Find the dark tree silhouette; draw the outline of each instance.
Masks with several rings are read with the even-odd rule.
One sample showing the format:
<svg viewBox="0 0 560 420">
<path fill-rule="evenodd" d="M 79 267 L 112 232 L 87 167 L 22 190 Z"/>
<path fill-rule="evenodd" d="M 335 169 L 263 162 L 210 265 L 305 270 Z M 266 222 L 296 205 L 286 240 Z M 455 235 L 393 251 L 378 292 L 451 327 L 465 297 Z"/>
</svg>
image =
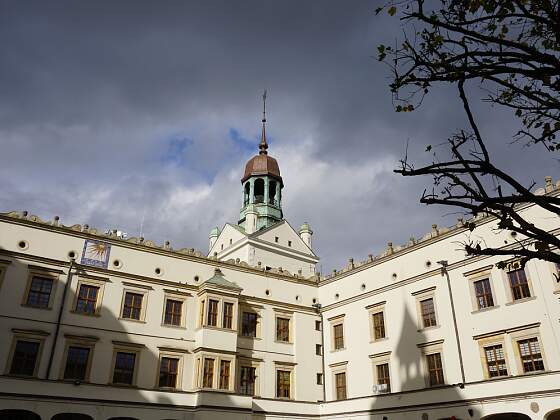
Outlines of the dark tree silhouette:
<svg viewBox="0 0 560 420">
<path fill-rule="evenodd" d="M 480 242 L 470 241 L 464 244 L 466 251 L 473 255 L 505 255 L 522 257 L 522 262 L 534 258 L 560 263 L 560 256 L 552 250 L 560 246 L 560 238 L 527 220 L 519 211 L 520 207 L 532 204 L 560 216 L 560 198 L 554 193 L 538 195 L 533 192 L 535 185 L 525 186 L 511 175 L 495 166 L 478 127 L 465 90 L 466 86 L 478 85 L 485 93 L 485 99 L 495 106 L 510 109 L 519 120 L 521 129 L 504 142 L 518 141 L 546 147 L 551 153 L 560 150 L 557 134 L 560 129 L 560 2 L 544 0 L 399 0 L 392 0 L 375 11 L 386 12 L 404 22 L 404 35 L 398 46 L 379 45 L 379 60 L 386 62 L 393 70 L 393 81 L 390 86 L 397 112 L 410 112 L 416 109 L 433 86 L 440 84 L 455 85 L 469 123 L 468 127 L 453 134 L 446 140 L 445 158 L 439 158 L 429 144 L 427 151 L 433 153 L 433 163 L 416 167 L 406 153 L 395 172 L 405 176 L 432 176 L 434 185 L 421 196 L 421 203 L 457 207 L 470 216 L 487 215 L 498 219 L 498 228 L 520 234 L 527 239 L 517 240 L 513 247 L 489 247 Z M 464 224 L 471 230 L 476 229 L 477 220 L 471 219 Z"/>
</svg>

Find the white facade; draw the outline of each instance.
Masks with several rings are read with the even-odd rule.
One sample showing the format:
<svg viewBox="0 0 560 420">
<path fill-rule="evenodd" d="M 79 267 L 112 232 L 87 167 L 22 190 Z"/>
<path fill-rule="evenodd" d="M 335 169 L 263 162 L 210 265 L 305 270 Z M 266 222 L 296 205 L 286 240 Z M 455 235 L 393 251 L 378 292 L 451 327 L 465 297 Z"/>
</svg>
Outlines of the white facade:
<svg viewBox="0 0 560 420">
<path fill-rule="evenodd" d="M 175 250 L 136 238 L 124 239 L 83 226 L 62 226 L 57 219 L 46 223 L 37 217 L 15 212 L 0 215 L 0 367 L 0 419 L 23 418 L 2 410 L 25 410 L 48 420 L 61 413 L 80 413 L 96 420 L 118 417 L 141 419 L 213 419 L 223 415 L 238 419 L 290 418 L 361 419 L 476 419 L 521 418 L 557 420 L 560 416 L 560 286 L 557 267 L 547 262 L 530 261 L 523 270 L 513 259 L 505 270 L 496 269 L 497 257 L 467 257 L 459 244 L 475 234 L 492 246 L 511 246 L 514 239 L 496 230 L 492 219 L 479 219 L 474 233 L 459 225 L 447 230 L 434 227 L 426 237 L 402 247 L 389 246 L 383 255 L 354 264 L 326 278 L 314 273 L 318 258 L 311 248 L 311 230 L 306 223 L 297 233 L 285 220 L 251 234 L 229 223 L 211 239 L 208 257 L 189 249 Z M 533 207 L 521 209 L 530 220 L 548 231 L 560 233 L 559 218 Z M 501 413 L 519 413 L 508 417 L 491 417 Z"/>
</svg>

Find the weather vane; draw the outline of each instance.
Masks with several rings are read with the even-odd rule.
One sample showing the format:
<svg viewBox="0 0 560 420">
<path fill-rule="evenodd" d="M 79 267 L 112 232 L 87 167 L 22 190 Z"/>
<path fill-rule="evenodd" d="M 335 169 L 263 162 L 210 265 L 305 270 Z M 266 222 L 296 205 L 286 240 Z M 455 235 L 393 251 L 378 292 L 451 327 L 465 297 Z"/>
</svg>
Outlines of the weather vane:
<svg viewBox="0 0 560 420">
<path fill-rule="evenodd" d="M 265 89 L 262 98 L 263 96 L 263 117 L 262 122 L 266 122 L 266 102 L 267 90 Z"/>
</svg>

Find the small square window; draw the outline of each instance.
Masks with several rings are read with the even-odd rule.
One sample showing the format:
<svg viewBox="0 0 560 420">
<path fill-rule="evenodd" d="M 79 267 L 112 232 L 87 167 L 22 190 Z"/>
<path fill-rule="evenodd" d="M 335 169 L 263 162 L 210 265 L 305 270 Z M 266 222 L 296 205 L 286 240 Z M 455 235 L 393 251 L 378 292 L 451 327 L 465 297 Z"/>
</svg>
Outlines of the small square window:
<svg viewBox="0 0 560 420">
<path fill-rule="evenodd" d="M 322 329 L 322 325 L 320 324 L 322 324 L 320 320 L 316 320 L 315 323 L 315 330 L 317 331 L 321 331 Z"/>
<path fill-rule="evenodd" d="M 48 308 L 52 290 L 53 286 L 53 280 L 52 278 L 35 275 L 31 278 L 31 282 L 28 293 L 26 301 L 26 305 L 35 307 L 40 308 Z"/>
<path fill-rule="evenodd" d="M 321 373 L 317 373 L 316 375 L 317 385 L 322 385 L 323 383 L 323 374 Z"/>
<path fill-rule="evenodd" d="M 144 295 L 140 293 L 126 292 L 125 291 L 125 295 L 123 309 L 122 318 L 136 320 L 141 320 L 142 306 Z"/>
<path fill-rule="evenodd" d="M 320 344 L 316 344 L 316 355 L 322 355 L 323 353 L 322 345 Z"/>
<path fill-rule="evenodd" d="M 80 284 L 77 298 L 75 311 L 79 313 L 84 314 L 90 315 L 95 314 L 96 310 L 97 302 L 99 291 L 99 287 L 88 284 Z"/>
</svg>

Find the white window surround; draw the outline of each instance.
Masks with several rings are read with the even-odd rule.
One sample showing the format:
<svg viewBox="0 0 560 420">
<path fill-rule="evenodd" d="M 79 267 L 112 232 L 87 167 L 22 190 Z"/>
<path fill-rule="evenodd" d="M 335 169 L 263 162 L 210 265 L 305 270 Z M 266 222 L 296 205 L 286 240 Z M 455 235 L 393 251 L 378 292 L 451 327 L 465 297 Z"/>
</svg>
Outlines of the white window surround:
<svg viewBox="0 0 560 420">
<path fill-rule="evenodd" d="M 218 329 L 231 332 L 238 332 L 238 300 L 235 298 L 216 293 L 204 291 L 203 293 L 200 293 L 198 300 L 198 309 L 199 311 L 197 315 L 200 319 L 200 314 L 201 306 L 204 305 L 204 309 L 202 315 L 203 319 L 198 321 L 199 328 L 204 327 L 202 328 Z M 209 300 L 213 300 L 218 301 L 217 326 L 208 325 L 208 310 Z M 225 302 L 233 304 L 232 328 L 223 328 L 223 308 Z M 200 321 L 202 321 L 202 325 L 200 325 Z"/>
<path fill-rule="evenodd" d="M 377 366 L 380 365 L 387 364 L 389 367 L 389 379 L 392 386 L 391 375 L 392 377 L 391 358 L 391 351 L 381 353 L 373 354 L 369 356 L 372 362 L 373 376 L 373 383 L 378 385 L 378 379 Z M 391 389 L 391 393 L 395 390 Z"/>
<path fill-rule="evenodd" d="M 386 307 L 386 300 L 381 302 L 375 303 L 366 307 L 368 313 L 369 323 L 370 339 L 370 343 L 382 341 L 388 339 L 387 322 L 385 307 Z M 375 336 L 373 315 L 377 313 L 383 313 L 384 328 L 385 336 L 381 338 L 376 339 Z"/>
<path fill-rule="evenodd" d="M 336 379 L 336 375 L 340 373 L 345 373 L 345 380 L 346 398 L 347 400 L 349 395 L 348 390 L 348 382 L 349 384 L 347 370 L 348 361 L 342 361 L 344 362 L 339 362 L 331 364 L 329 366 L 331 373 L 331 381 L 332 385 L 331 394 L 332 401 L 336 401 L 337 399 Z"/>
<path fill-rule="evenodd" d="M 198 389 L 211 390 L 225 392 L 235 392 L 236 388 L 235 386 L 236 370 L 236 359 L 234 354 L 230 354 L 202 351 L 196 354 L 195 361 L 195 388 Z M 212 380 L 212 388 L 203 387 L 204 366 L 204 359 L 213 359 L 214 361 Z M 227 389 L 220 389 L 219 386 L 220 377 L 221 361 L 229 361 L 230 363 L 229 381 Z"/>
<path fill-rule="evenodd" d="M 28 277 L 26 286 L 25 291 L 22 298 L 21 306 L 38 309 L 52 309 L 56 292 L 57 287 L 60 281 L 60 276 L 63 272 L 59 270 L 52 269 L 45 267 L 29 265 L 28 268 Z M 30 290 L 32 282 L 34 276 L 52 279 L 52 286 L 47 307 L 44 308 L 27 304 L 28 297 Z M 5 274 L 6 269 L 4 269 Z"/>
<path fill-rule="evenodd" d="M 280 308 L 273 308 L 274 312 L 274 343 L 290 344 L 294 344 L 294 312 Z M 277 339 L 276 329 L 277 329 L 277 318 L 289 319 L 289 330 L 288 334 L 289 340 L 287 341 L 281 341 Z"/>
<path fill-rule="evenodd" d="M 149 290 L 144 288 L 125 286 L 122 292 L 122 296 L 120 309 L 119 314 L 119 320 L 128 321 L 134 322 L 145 323 L 146 310 L 148 303 L 148 294 Z M 139 320 L 128 318 L 123 318 L 123 312 L 125 305 L 125 300 L 127 292 L 130 293 L 143 295 L 140 316 Z"/>
<path fill-rule="evenodd" d="M 86 367 L 85 377 L 84 381 L 89 383 L 91 369 L 94 355 L 95 347 L 98 340 L 98 337 L 81 336 L 67 335 L 65 337 L 65 344 L 62 361 L 61 360 L 59 376 L 60 380 L 65 380 L 64 375 L 67 363 L 68 355 L 68 351 L 70 347 L 75 347 L 88 348 L 89 350 L 88 359 Z"/>
<path fill-rule="evenodd" d="M 76 285 L 73 302 L 70 310 L 72 313 L 87 316 L 100 316 L 104 291 L 105 284 L 109 279 L 95 277 L 79 276 Z M 95 309 L 94 314 L 84 313 L 76 311 L 80 288 L 83 285 L 87 285 L 99 288 L 96 298 Z"/>
<path fill-rule="evenodd" d="M 110 374 L 108 384 L 113 384 L 114 373 L 116 358 L 117 353 L 121 352 L 126 353 L 131 353 L 135 354 L 135 359 L 134 363 L 132 384 L 115 384 L 115 385 L 124 387 L 128 386 L 133 387 L 137 385 L 137 378 L 140 360 L 140 355 L 143 348 L 145 348 L 144 344 L 127 343 L 123 342 L 113 341 L 113 352 L 110 370 Z"/>
<path fill-rule="evenodd" d="M 536 299 L 536 298 L 532 283 L 531 276 L 528 269 L 530 262 L 525 265 L 524 270 L 530 294 L 530 296 L 528 297 L 516 300 L 513 299 L 513 294 L 510 281 L 508 274 L 510 271 L 514 271 L 520 268 L 520 262 L 517 258 L 506 262 L 506 269 L 500 270 L 506 294 L 506 298 L 507 302 L 504 305 L 508 306 Z"/>
<path fill-rule="evenodd" d="M 486 357 L 485 348 L 493 346 L 501 345 L 503 350 L 506 366 L 508 372 L 508 376 L 512 375 L 510 362 L 509 361 L 508 348 L 506 345 L 505 333 L 499 333 L 499 334 L 487 336 L 480 338 L 476 340 L 479 348 L 480 357 L 481 365 L 483 372 L 484 379 L 495 379 L 490 377 L 488 370 L 488 366 Z"/>
<path fill-rule="evenodd" d="M 154 388 L 157 389 L 170 389 L 167 387 L 160 387 L 159 385 L 160 373 L 162 358 L 171 358 L 178 359 L 177 373 L 177 377 L 175 387 L 171 389 L 182 390 L 183 373 L 184 365 L 184 357 L 185 351 L 180 351 L 176 349 L 161 347 L 160 346 L 157 366 L 156 377 Z"/>
<path fill-rule="evenodd" d="M 190 295 L 184 294 L 179 294 L 175 292 L 169 291 L 164 291 L 164 296 L 162 312 L 162 316 L 161 325 L 167 328 L 178 328 L 185 329 L 186 327 L 187 299 Z M 181 309 L 181 314 L 180 325 L 165 324 L 166 307 L 168 300 L 173 300 L 182 302 Z"/>
<path fill-rule="evenodd" d="M 238 393 L 240 392 L 241 367 L 251 367 L 255 368 L 254 396 L 254 397 L 258 397 L 261 395 L 260 388 L 260 375 L 261 365 L 264 360 L 243 357 L 239 356 L 237 360 L 237 364 L 236 386 L 235 388 Z"/>
<path fill-rule="evenodd" d="M 10 376 L 10 371 L 16 346 L 18 341 L 24 341 L 35 342 L 39 344 L 34 370 L 32 377 L 37 377 L 41 363 L 41 358 L 44 346 L 45 339 L 51 334 L 47 332 L 31 330 L 12 329 L 13 335 L 12 342 L 6 364 L 5 369 L 5 374 Z"/>
<path fill-rule="evenodd" d="M 261 313 L 264 307 L 260 306 L 243 303 L 239 303 L 238 329 L 237 329 L 239 337 L 243 339 L 256 340 L 262 340 L 262 315 Z M 245 312 L 252 313 L 256 314 L 256 337 L 244 336 L 242 335 L 242 331 L 243 313 Z"/>
<path fill-rule="evenodd" d="M 534 326 L 530 328 L 521 328 L 510 332 L 509 334 L 511 341 L 515 360 L 516 374 L 519 375 L 531 375 L 540 373 L 543 371 L 529 372 L 525 373 L 522 365 L 518 342 L 527 339 L 536 338 L 538 341 L 544 367 L 544 371 L 549 371 L 545 350 L 545 346 L 543 345 L 543 341 L 540 334 L 539 326 Z"/>
<path fill-rule="evenodd" d="M 421 360 L 421 364 L 422 370 L 425 380 L 425 384 L 427 388 L 432 388 L 444 385 L 448 383 L 447 378 L 446 366 L 445 361 L 445 355 L 443 349 L 444 339 L 434 341 L 425 343 L 416 344 L 419 349 L 422 355 Z M 427 355 L 437 354 L 435 353 L 440 353 L 442 367 L 443 379 L 443 385 L 430 385 L 428 365 L 427 364 Z"/>
<path fill-rule="evenodd" d="M 421 331 L 431 329 L 435 329 L 440 327 L 439 315 L 438 312 L 436 294 L 436 285 L 431 287 L 414 292 L 412 294 L 415 298 L 416 302 L 417 322 L 418 331 Z M 421 302 L 430 298 L 433 299 L 434 312 L 435 312 L 436 325 L 432 326 L 424 327 L 423 323 L 423 319 L 421 306 Z"/>
<path fill-rule="evenodd" d="M 274 385 L 275 383 L 274 394 L 277 400 L 285 400 L 287 399 L 292 400 L 296 399 L 295 375 L 295 371 L 296 363 L 278 361 L 274 361 L 275 366 L 274 367 Z M 286 371 L 290 372 L 290 398 L 281 398 L 276 396 L 277 388 L 277 371 Z"/>
<path fill-rule="evenodd" d="M 330 353 L 334 352 L 341 351 L 345 350 L 346 346 L 346 332 L 344 323 L 346 314 L 340 314 L 335 316 L 334 316 L 327 319 L 329 323 L 330 329 L 329 327 L 330 335 Z M 336 349 L 335 346 L 335 334 L 334 327 L 342 324 L 343 336 L 343 347 Z"/>
<path fill-rule="evenodd" d="M 469 294 L 471 299 L 471 303 L 472 313 L 473 314 L 499 308 L 498 299 L 496 293 L 496 289 L 493 280 L 492 273 L 493 265 L 490 265 L 463 274 L 466 278 L 468 282 L 469 290 Z M 477 301 L 475 287 L 474 283 L 484 279 L 488 279 L 493 302 L 493 306 L 488 307 L 479 309 Z"/>
</svg>

